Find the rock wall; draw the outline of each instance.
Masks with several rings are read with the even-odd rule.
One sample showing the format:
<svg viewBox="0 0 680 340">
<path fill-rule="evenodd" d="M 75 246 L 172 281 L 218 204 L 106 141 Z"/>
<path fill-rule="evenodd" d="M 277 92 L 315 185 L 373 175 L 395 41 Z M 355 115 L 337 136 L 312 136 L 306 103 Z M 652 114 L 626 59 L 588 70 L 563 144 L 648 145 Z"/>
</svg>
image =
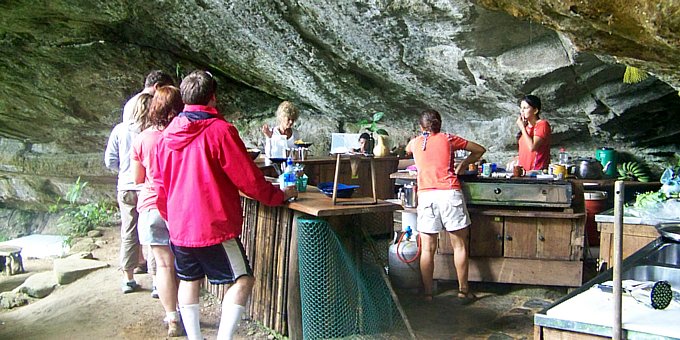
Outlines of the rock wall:
<svg viewBox="0 0 680 340">
<path fill-rule="evenodd" d="M 415 133 L 419 110 L 430 107 L 444 115 L 444 129 L 487 146 L 490 161 L 505 163 L 516 151 L 514 123 L 521 95 L 532 93 L 543 98 L 543 115 L 553 126 L 555 147 L 564 146 L 575 155 L 592 155 L 596 147 L 607 145 L 656 165 L 676 152 L 679 130 L 677 81 L 676 18 L 664 15 L 673 9 L 661 3 L 657 16 L 646 15 L 635 19 L 655 21 L 658 40 L 620 33 L 624 27 L 603 35 L 602 16 L 612 6 L 601 0 L 586 6 L 579 2 L 530 2 L 480 0 L 327 2 L 309 0 L 241 1 L 73 1 L 55 1 L 39 6 L 27 0 L 0 3 L 0 172 L 0 202 L 3 207 L 38 207 L 63 193 L 78 176 L 85 176 L 96 188 L 90 199 L 112 199 L 116 175 L 105 169 L 102 160 L 108 134 L 120 118 L 123 102 L 142 87 L 143 77 L 150 69 L 163 69 L 179 78 L 194 68 L 211 70 L 218 77 L 220 110 L 237 125 L 247 143 L 256 146 L 263 142 L 258 128 L 265 122 L 273 123 L 273 111 L 282 99 L 292 100 L 303 109 L 297 126 L 305 140 L 314 142 L 313 153 L 321 156 L 328 151 L 330 132 L 358 132 L 357 121 L 381 110 L 387 114 L 381 124 L 389 131 L 391 144 L 402 144 Z M 656 76 L 630 86 L 621 82 L 625 67 L 614 58 L 636 59 Z M 640 38 L 624 53 L 612 41 L 627 38 Z M 653 54 L 641 47 L 658 41 L 666 43 L 666 50 L 654 45 Z M 623 13 L 613 12 L 615 24 Z M 559 34 L 542 24 L 565 31 Z M 588 20 L 599 23 L 588 30 Z M 579 13 L 564 20 L 571 11 Z"/>
</svg>

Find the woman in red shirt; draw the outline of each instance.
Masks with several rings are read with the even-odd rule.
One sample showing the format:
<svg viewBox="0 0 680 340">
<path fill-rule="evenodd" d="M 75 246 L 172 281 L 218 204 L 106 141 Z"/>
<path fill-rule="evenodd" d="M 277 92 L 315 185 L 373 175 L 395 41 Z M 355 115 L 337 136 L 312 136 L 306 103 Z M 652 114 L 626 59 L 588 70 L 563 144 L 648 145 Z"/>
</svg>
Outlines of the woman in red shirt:
<svg viewBox="0 0 680 340">
<path fill-rule="evenodd" d="M 518 134 L 518 142 L 519 150 L 518 163 L 526 170 L 540 170 L 547 169 L 550 163 L 550 144 L 551 128 L 548 122 L 539 116 L 541 108 L 541 101 L 537 96 L 531 95 L 527 95 L 522 100 L 520 104 L 520 114 L 517 119 L 516 123 L 520 130 Z"/>
</svg>

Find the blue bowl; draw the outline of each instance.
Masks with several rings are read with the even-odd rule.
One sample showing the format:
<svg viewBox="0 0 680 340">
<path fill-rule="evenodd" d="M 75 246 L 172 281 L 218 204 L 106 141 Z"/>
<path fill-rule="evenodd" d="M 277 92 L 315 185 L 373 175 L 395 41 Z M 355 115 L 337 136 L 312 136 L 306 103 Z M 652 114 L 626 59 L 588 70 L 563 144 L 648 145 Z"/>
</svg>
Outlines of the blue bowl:
<svg viewBox="0 0 680 340">
<path fill-rule="evenodd" d="M 337 198 L 349 198 L 354 194 L 355 189 L 359 188 L 359 185 L 346 185 L 338 182 L 337 191 Z M 333 191 L 333 182 L 325 182 L 317 184 L 317 188 L 328 197 L 332 197 Z"/>
</svg>

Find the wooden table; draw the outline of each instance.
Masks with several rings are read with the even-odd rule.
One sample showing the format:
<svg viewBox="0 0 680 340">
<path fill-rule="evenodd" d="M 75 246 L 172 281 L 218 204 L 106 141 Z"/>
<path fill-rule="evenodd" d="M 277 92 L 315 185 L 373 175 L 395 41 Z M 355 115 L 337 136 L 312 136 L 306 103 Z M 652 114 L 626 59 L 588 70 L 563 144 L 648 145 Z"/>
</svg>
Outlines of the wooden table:
<svg viewBox="0 0 680 340">
<path fill-rule="evenodd" d="M 392 212 L 401 209 L 402 206 L 380 200 L 374 205 L 333 205 L 330 198 L 322 194 L 313 186 L 308 186 L 306 192 L 300 193 L 297 200 L 278 207 L 269 207 L 242 195 L 242 204 L 244 211 L 244 224 L 241 238 L 252 266 L 256 280 L 251 300 L 247 309 L 251 318 L 260 322 L 265 326 L 292 339 L 302 339 L 302 313 L 298 264 L 297 217 L 309 215 L 325 219 L 336 232 L 351 246 L 351 235 L 360 235 L 358 228 L 365 228 L 374 233 L 382 233 L 384 229 L 392 230 Z M 206 288 L 221 299 L 227 287 L 211 285 L 206 281 Z M 366 197 L 356 197 L 355 199 L 365 201 Z"/>
</svg>

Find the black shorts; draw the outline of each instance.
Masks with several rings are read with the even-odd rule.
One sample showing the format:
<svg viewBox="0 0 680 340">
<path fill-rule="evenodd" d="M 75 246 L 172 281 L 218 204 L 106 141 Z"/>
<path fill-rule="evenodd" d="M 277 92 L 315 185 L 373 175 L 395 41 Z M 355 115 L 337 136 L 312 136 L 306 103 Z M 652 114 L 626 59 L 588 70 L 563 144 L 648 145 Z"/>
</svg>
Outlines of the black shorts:
<svg viewBox="0 0 680 340">
<path fill-rule="evenodd" d="M 212 246 L 194 248 L 190 247 L 177 246 L 171 243 L 171 248 L 175 256 L 175 267 L 177 275 L 181 280 L 188 281 L 193 281 L 203 279 L 206 275 L 211 284 L 229 284 L 234 282 L 240 277 L 244 275 L 252 276 L 253 274 L 242 245 L 239 239 L 235 238 Z"/>
</svg>

